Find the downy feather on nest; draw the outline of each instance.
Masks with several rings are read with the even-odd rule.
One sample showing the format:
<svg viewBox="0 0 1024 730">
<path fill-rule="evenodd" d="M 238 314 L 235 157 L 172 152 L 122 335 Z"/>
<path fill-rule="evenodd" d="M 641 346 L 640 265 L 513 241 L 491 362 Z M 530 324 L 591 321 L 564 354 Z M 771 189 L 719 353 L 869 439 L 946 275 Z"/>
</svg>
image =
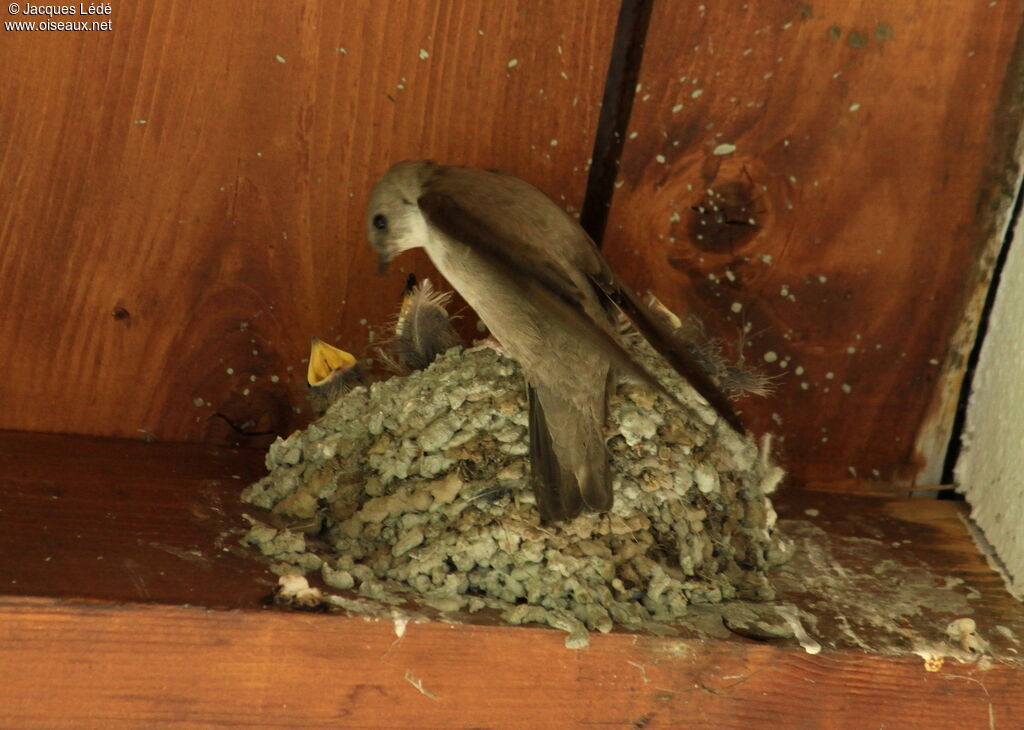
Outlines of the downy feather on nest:
<svg viewBox="0 0 1024 730">
<path fill-rule="evenodd" d="M 685 321 L 669 309 L 652 293 L 648 293 L 647 304 L 657 316 L 661 317 L 671 328 L 675 336 L 731 400 L 749 394 L 764 397 L 774 391 L 773 379 L 755 367 L 746 364 L 743 354 L 745 334 L 742 330 L 738 344 L 739 356 L 735 362 L 730 362 L 723 351 L 723 341 L 708 336 L 700 319 L 693 315 L 688 316 Z"/>
<path fill-rule="evenodd" d="M 387 367 L 395 372 L 400 373 L 423 369 L 430 365 L 436 357 L 453 347 L 464 344 L 452 325 L 447 309 L 453 293 L 436 291 L 428 278 L 417 284 L 415 276 L 410 273 L 400 310 L 395 322 L 393 337 L 384 344 L 380 351 L 381 358 Z"/>
</svg>

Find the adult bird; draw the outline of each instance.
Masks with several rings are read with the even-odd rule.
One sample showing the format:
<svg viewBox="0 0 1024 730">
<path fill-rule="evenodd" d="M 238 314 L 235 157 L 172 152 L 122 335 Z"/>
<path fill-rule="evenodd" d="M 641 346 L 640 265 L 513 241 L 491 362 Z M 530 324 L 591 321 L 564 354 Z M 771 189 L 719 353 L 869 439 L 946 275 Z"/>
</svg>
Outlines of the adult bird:
<svg viewBox="0 0 1024 730">
<path fill-rule="evenodd" d="M 368 235 L 383 274 L 395 255 L 422 246 L 435 266 L 475 311 L 512 358 L 519 362 L 526 378 L 529 413 L 529 443 L 534 489 L 543 522 L 572 519 L 583 510 L 609 511 L 613 498 L 604 433 L 608 394 L 615 370 L 635 377 L 664 393 L 665 389 L 622 346 L 613 327 L 614 309 L 619 308 L 648 340 L 736 431 L 744 431 L 727 398 L 637 295 L 616 276 L 581 226 L 544 193 L 521 179 L 499 172 L 418 161 L 397 163 L 379 180 L 372 193 L 368 211 Z"/>
</svg>

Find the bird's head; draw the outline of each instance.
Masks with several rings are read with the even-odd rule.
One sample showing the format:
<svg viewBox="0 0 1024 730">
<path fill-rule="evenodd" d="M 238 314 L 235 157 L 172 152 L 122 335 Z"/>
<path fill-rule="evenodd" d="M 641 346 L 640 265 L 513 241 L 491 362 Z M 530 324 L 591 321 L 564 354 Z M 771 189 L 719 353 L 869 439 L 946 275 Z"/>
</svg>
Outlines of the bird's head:
<svg viewBox="0 0 1024 730">
<path fill-rule="evenodd" d="M 372 192 L 367 215 L 368 237 L 371 246 L 378 256 L 380 274 L 385 273 L 391 260 L 403 251 L 425 245 L 428 233 L 426 221 L 421 212 L 417 202 L 422 193 L 423 181 L 434 165 L 426 161 L 414 162 L 401 162 L 393 166 L 378 182 Z"/>
</svg>

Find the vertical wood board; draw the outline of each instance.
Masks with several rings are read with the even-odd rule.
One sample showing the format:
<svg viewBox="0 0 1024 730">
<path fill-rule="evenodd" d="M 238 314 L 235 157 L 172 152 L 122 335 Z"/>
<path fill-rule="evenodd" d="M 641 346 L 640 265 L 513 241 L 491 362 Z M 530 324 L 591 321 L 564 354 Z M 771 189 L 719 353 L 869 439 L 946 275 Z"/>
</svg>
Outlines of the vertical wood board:
<svg viewBox="0 0 1024 730">
<path fill-rule="evenodd" d="M 216 3 L 146 0 L 112 4 L 111 32 L 3 32 L 4 74 L 0 81 L 0 278 L 5 314 L 0 320 L 0 348 L 10 354 L 0 386 L 0 428 L 195 441 L 252 443 L 261 439 L 242 435 L 289 431 L 304 419 L 305 359 L 311 334 L 364 355 L 371 335 L 395 314 L 407 270 L 431 275 L 425 255 L 408 254 L 381 280 L 365 239 L 365 205 L 374 180 L 395 160 L 421 157 L 509 170 L 534 181 L 566 206 L 580 208 L 618 6 L 613 0 L 587 0 L 566 14 L 554 0 L 418 2 L 224 0 Z"/>
<path fill-rule="evenodd" d="M 1022 78 L 1021 2 L 884 2 L 880 0 L 754 3 L 726 0 L 691 6 L 656 2 L 605 248 L 614 265 L 639 289 L 651 289 L 670 307 L 702 316 L 712 334 L 736 341 L 743 325 L 749 327 L 744 356 L 776 378 L 776 395 L 742 402 L 745 419 L 757 431 L 772 430 L 796 481 L 834 481 L 852 477 L 932 484 L 938 480 L 965 364 L 1018 177 Z"/>
</svg>

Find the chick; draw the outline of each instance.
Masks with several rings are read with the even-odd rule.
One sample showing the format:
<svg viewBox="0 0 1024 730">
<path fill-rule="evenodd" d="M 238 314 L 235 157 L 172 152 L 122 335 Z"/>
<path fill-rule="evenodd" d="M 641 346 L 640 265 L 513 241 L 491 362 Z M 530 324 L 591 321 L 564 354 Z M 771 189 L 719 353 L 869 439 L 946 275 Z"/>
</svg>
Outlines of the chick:
<svg viewBox="0 0 1024 730">
<path fill-rule="evenodd" d="M 317 416 L 321 415 L 343 394 L 358 385 L 364 385 L 366 381 L 363 365 L 351 354 L 324 342 L 312 336 L 307 377 L 307 396 Z"/>
<path fill-rule="evenodd" d="M 440 292 L 435 290 L 428 278 L 418 285 L 415 276 L 410 273 L 400 311 L 394 329 L 394 337 L 387 343 L 389 359 L 400 370 L 410 371 L 424 369 L 439 355 L 456 346 L 463 345 L 462 340 L 452 325 L 446 306 L 451 300 L 452 292 Z"/>
</svg>

